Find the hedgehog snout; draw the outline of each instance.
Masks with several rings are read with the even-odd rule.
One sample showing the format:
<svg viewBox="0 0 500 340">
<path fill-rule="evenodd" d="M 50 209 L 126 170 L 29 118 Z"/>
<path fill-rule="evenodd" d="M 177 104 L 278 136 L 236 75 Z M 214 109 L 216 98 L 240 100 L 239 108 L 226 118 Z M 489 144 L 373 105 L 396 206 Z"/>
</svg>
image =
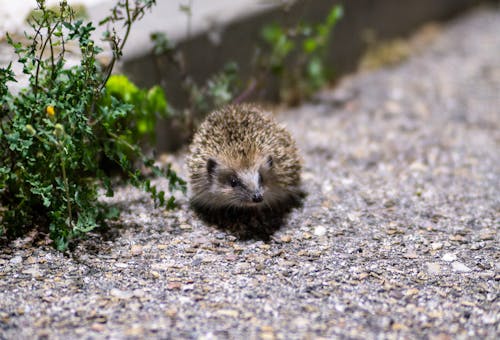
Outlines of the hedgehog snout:
<svg viewBox="0 0 500 340">
<path fill-rule="evenodd" d="M 263 201 L 263 196 L 261 192 L 259 191 L 255 192 L 252 196 L 252 201 L 255 203 L 259 203 Z"/>
</svg>

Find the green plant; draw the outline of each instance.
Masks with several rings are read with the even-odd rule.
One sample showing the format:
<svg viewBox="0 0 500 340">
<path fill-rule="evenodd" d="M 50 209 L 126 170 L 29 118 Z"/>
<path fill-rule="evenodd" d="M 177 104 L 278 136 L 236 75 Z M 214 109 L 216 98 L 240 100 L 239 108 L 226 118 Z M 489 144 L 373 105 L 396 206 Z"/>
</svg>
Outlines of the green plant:
<svg viewBox="0 0 500 340">
<path fill-rule="evenodd" d="M 264 27 L 261 33 L 262 38 L 266 42 L 268 53 L 260 51 L 259 63 L 261 71 L 265 73 L 270 72 L 280 79 L 280 86 L 282 95 L 286 101 L 295 101 L 297 96 L 299 100 L 310 95 L 326 84 L 331 77 L 331 71 L 325 66 L 325 56 L 332 31 L 343 14 L 342 6 L 337 5 L 332 8 L 324 21 L 316 25 L 303 22 L 291 27 L 283 27 L 275 23 Z"/>
<path fill-rule="evenodd" d="M 125 78 L 111 75 L 114 64 L 120 58 L 132 24 L 154 5 L 155 0 L 119 0 L 108 17 L 102 23 L 114 24 L 123 23 L 126 34 L 121 38 L 112 29 L 106 32 L 105 39 L 111 46 L 113 57 L 109 65 L 103 68 L 95 59 L 101 50 L 90 37 L 94 29 L 93 24 L 74 19 L 73 10 L 62 0 L 58 12 L 47 8 L 44 0 L 37 0 L 39 14 L 31 19 L 34 34 L 25 36 L 32 43 L 26 46 L 8 37 L 8 42 L 14 47 L 25 74 L 29 76 L 29 85 L 17 94 L 10 92 L 6 82 L 17 81 L 10 66 L 0 69 L 0 147 L 3 151 L 0 156 L 0 228 L 11 234 L 19 234 L 26 226 L 48 226 L 56 248 L 66 250 L 69 241 L 99 226 L 108 218 L 116 217 L 116 211 L 98 202 L 98 189 L 104 188 L 108 196 L 113 195 L 112 179 L 100 165 L 99 159 L 105 157 L 116 164 L 129 182 L 147 191 L 158 204 L 173 208 L 174 196 L 166 200 L 164 192 L 157 189 L 141 172 L 135 162 L 139 160 L 155 174 L 168 177 L 171 192 L 176 189 L 185 190 L 185 183 L 170 168 L 160 169 L 142 153 L 139 142 L 142 138 L 151 133 L 156 113 L 166 114 L 167 105 L 161 89 L 153 88 L 147 92 L 139 89 Z M 77 43 L 81 51 L 80 62 L 77 66 L 67 66 L 66 47 L 71 42 Z"/>
<path fill-rule="evenodd" d="M 112 105 L 113 99 L 117 99 L 121 102 L 132 106 L 133 110 L 129 111 L 127 115 L 118 121 L 104 122 L 102 123 L 114 125 L 119 124 L 122 128 L 126 128 L 127 135 L 125 136 L 129 143 L 135 143 L 147 138 L 149 142 L 153 142 L 155 138 L 155 127 L 158 117 L 166 118 L 169 114 L 167 103 L 163 90 L 158 86 L 154 86 L 147 91 L 139 88 L 134 84 L 124 75 L 111 75 L 106 84 L 106 90 L 99 103 L 103 107 Z"/>
<path fill-rule="evenodd" d="M 156 32 L 151 34 L 151 39 L 154 44 L 153 51 L 156 58 L 157 65 L 160 70 L 163 66 L 158 57 L 164 56 L 173 64 L 180 74 L 182 80 L 181 87 L 188 97 L 188 104 L 184 110 L 173 110 L 177 117 L 183 118 L 188 129 L 193 130 L 197 124 L 211 111 L 215 108 L 231 102 L 234 98 L 239 88 L 238 70 L 238 66 L 235 62 L 230 62 L 225 65 L 222 70 L 214 74 L 210 77 L 201 85 L 197 84 L 187 71 L 183 53 L 169 40 L 165 33 L 161 32 Z M 191 13 L 188 7 L 184 6 L 181 11 Z"/>
<path fill-rule="evenodd" d="M 274 23 L 263 27 L 261 33 L 264 44 L 256 46 L 256 55 L 251 66 L 251 75 L 245 88 L 241 87 L 241 79 L 238 74 L 238 66 L 234 62 L 228 63 L 224 69 L 210 77 L 207 81 L 199 86 L 187 71 L 186 62 L 183 52 L 169 40 L 165 33 L 159 32 L 154 33 L 150 36 L 154 44 L 153 52 L 157 56 L 156 63 L 160 74 L 165 74 L 163 62 L 166 58 L 177 70 L 181 77 L 181 87 L 187 95 L 188 100 L 187 109 L 176 113 L 176 117 L 184 118 L 188 130 L 193 131 L 199 121 L 209 112 L 220 105 L 231 102 L 242 102 L 268 90 L 268 83 L 275 84 L 269 79 L 272 75 L 278 80 L 281 99 L 289 103 L 296 103 L 306 98 L 323 86 L 330 80 L 333 72 L 325 65 L 326 54 L 332 31 L 343 14 L 341 5 L 335 5 L 329 12 L 324 21 L 316 25 L 303 22 L 287 27 Z M 188 18 L 187 32 L 190 33 L 190 20 L 192 13 L 192 5 L 191 0 L 187 5 L 183 5 L 179 8 Z M 161 83 L 165 86 L 165 78 Z"/>
</svg>

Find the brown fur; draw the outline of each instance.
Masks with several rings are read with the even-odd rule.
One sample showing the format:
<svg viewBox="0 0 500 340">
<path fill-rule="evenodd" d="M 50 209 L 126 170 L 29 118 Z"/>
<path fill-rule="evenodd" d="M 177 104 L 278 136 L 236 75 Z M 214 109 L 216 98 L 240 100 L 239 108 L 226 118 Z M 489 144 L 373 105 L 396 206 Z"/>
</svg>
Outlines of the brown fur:
<svg viewBox="0 0 500 340">
<path fill-rule="evenodd" d="M 262 216 L 281 216 L 299 204 L 303 195 L 300 184 L 301 161 L 294 142 L 289 133 L 255 107 L 247 105 L 228 106 L 209 115 L 200 127 L 193 140 L 187 162 L 190 174 L 191 198 L 192 207 L 210 217 L 218 216 L 216 223 L 220 224 L 227 220 L 235 219 L 230 217 L 235 212 L 240 216 L 247 214 L 252 215 L 251 220 L 262 220 Z M 254 197 L 260 195 L 261 201 L 251 201 Z M 231 182 L 237 182 L 233 188 Z"/>
</svg>

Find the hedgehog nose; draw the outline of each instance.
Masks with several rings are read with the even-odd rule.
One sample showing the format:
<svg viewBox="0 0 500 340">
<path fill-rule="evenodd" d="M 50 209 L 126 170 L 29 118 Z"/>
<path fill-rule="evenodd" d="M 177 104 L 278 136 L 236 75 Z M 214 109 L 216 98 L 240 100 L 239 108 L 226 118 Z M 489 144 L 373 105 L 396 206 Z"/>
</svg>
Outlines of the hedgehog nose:
<svg viewBox="0 0 500 340">
<path fill-rule="evenodd" d="M 260 193 L 254 193 L 252 197 L 252 201 L 255 203 L 258 203 L 263 201 L 263 195 Z"/>
</svg>

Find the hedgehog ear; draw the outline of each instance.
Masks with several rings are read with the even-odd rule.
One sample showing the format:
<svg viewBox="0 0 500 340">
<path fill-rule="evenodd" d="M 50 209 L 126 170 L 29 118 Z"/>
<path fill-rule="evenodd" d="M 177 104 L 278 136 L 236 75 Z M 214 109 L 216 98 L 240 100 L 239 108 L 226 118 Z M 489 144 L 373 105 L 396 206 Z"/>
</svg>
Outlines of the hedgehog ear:
<svg viewBox="0 0 500 340">
<path fill-rule="evenodd" d="M 217 163 L 213 158 L 209 158 L 207 161 L 206 168 L 207 168 L 207 172 L 209 176 L 212 176 L 215 171 L 216 167 L 217 167 Z"/>
</svg>

